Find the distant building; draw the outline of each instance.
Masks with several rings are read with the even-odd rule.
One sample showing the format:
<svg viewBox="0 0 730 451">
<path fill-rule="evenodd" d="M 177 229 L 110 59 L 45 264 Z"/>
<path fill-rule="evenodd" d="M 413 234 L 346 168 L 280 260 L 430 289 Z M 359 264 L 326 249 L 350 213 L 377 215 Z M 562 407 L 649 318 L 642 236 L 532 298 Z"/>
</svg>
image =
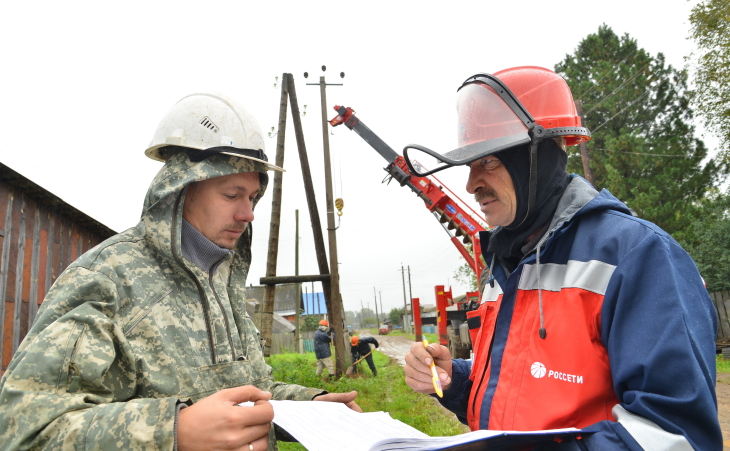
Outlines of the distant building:
<svg viewBox="0 0 730 451">
<path fill-rule="evenodd" d="M 85 252 L 116 233 L 115 231 L 68 204 L 58 197 L 6 166 L 0 163 L 0 295 L 3 299 L 0 303 L 0 369 L 4 371 L 35 318 L 39 306 L 49 289 L 64 269 Z"/>
<path fill-rule="evenodd" d="M 274 313 L 293 322 L 295 321 L 296 307 L 296 301 L 298 296 L 299 284 L 277 284 L 274 297 Z M 247 299 L 256 299 L 263 307 L 265 300 L 266 285 L 252 286 L 247 287 Z"/>
<path fill-rule="evenodd" d="M 327 315 L 327 311 L 324 294 L 323 292 L 316 292 L 312 293 L 302 293 L 303 309 L 303 315 L 319 315 L 323 316 Z"/>
<path fill-rule="evenodd" d="M 301 293 L 301 297 L 297 296 L 301 285 L 292 283 L 293 284 L 282 284 L 276 286 L 274 305 L 274 311 L 275 317 L 279 316 L 291 322 L 293 331 L 295 328 L 294 324 L 296 313 L 296 299 L 300 297 L 299 307 L 302 316 L 314 315 L 320 318 L 325 318 L 327 314 L 324 293 L 320 292 L 311 293 L 307 292 Z M 266 285 L 252 286 L 247 287 L 247 299 L 257 301 L 263 306 L 265 298 Z M 277 331 L 275 327 L 274 333 L 279 333 L 282 331 Z"/>
</svg>

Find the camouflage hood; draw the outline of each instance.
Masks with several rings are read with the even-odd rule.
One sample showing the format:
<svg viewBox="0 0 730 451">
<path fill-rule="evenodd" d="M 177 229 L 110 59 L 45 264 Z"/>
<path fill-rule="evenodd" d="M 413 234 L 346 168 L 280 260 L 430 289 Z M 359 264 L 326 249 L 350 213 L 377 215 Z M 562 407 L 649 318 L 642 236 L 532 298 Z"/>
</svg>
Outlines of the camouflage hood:
<svg viewBox="0 0 730 451">
<path fill-rule="evenodd" d="M 259 172 L 261 185 L 259 193 L 254 202 L 254 207 L 265 193 L 268 181 L 265 165 L 257 161 L 220 154 L 209 157 L 199 162 L 191 162 L 186 152 L 179 152 L 169 157 L 150 185 L 145 200 L 141 219 L 145 228 L 145 238 L 149 246 L 155 249 L 172 262 L 180 261 L 181 247 L 180 241 L 182 221 L 182 208 L 184 200 L 185 189 L 189 184 L 217 177 L 246 172 Z M 250 248 L 252 233 L 252 228 L 250 223 L 236 245 L 232 270 L 244 279 L 251 260 Z M 240 273 L 245 267 L 244 274 Z"/>
</svg>

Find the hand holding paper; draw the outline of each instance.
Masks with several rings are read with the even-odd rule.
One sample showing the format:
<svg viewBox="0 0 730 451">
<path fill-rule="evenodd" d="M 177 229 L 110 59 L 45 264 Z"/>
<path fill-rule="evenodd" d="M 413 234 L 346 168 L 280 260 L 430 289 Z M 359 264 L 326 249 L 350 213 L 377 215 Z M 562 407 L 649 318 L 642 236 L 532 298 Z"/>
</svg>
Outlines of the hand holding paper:
<svg viewBox="0 0 730 451">
<path fill-rule="evenodd" d="M 222 390 L 198 401 L 191 406 L 181 409 L 178 415 L 177 436 L 177 445 L 179 451 L 225 449 L 235 446 L 239 448 L 251 444 L 255 450 L 266 449 L 268 445 L 268 434 L 274 415 L 273 406 L 268 402 L 272 395 L 253 386 L 248 385 Z M 249 402 L 249 406 L 241 408 L 236 405 L 242 402 Z"/>
<path fill-rule="evenodd" d="M 355 401 L 355 399 L 358 395 L 358 391 L 353 391 L 346 393 L 329 393 L 321 395 L 315 396 L 312 401 L 338 402 L 343 404 L 352 410 L 358 412 L 362 412 L 362 410 L 359 406 Z"/>
</svg>

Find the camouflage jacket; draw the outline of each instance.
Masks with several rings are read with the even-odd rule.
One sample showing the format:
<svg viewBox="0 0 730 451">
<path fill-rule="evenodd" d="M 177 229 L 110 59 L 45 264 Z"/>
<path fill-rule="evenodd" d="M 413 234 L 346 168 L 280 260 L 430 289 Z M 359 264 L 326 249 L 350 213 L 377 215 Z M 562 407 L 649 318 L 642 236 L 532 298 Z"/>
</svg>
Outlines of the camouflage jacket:
<svg viewBox="0 0 730 451">
<path fill-rule="evenodd" d="M 251 226 L 241 237 L 236 248 L 211 276 L 183 257 L 180 242 L 184 188 L 192 182 L 234 173 L 265 170 L 260 163 L 219 154 L 197 163 L 191 163 L 183 152 L 169 158 L 149 188 L 140 224 L 92 248 L 64 271 L 50 290 L 29 333 L 23 341 L 0 382 L 0 449 L 81 449 L 88 450 L 137 449 L 153 450 L 174 449 L 177 405 L 182 402 L 191 403 L 225 388 L 250 384 L 273 393 L 273 399 L 309 400 L 324 391 L 274 381 L 262 354 L 258 332 L 245 311 L 245 282 L 251 259 Z M 277 449 L 272 429 L 269 449 Z M 266 188 L 264 175 L 259 200 Z"/>
</svg>

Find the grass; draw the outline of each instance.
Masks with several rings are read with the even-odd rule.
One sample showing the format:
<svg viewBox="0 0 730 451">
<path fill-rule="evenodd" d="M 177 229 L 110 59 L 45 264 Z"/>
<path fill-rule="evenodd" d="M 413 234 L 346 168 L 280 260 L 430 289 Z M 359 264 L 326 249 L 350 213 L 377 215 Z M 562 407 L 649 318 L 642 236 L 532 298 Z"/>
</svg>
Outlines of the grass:
<svg viewBox="0 0 730 451">
<path fill-rule="evenodd" d="M 443 409 L 430 396 L 413 392 L 405 383 L 403 368 L 383 354 L 375 350 L 373 354 L 378 376 L 373 378 L 365 361 L 358 365 L 363 376 L 351 378 L 344 377 L 328 382 L 315 375 L 316 361 L 313 353 L 303 354 L 284 354 L 274 355 L 267 359 L 273 370 L 274 380 L 321 388 L 330 392 L 348 392 L 352 390 L 358 391 L 359 395 L 356 401 L 364 412 L 385 411 L 393 417 L 431 436 L 450 436 L 468 432 L 468 428 L 460 423 L 454 416 Z M 304 450 L 305 448 L 297 443 L 279 442 L 279 449 L 283 451 Z"/>
<path fill-rule="evenodd" d="M 723 355 L 717 355 L 716 358 L 716 372 L 719 373 L 730 373 L 730 360 L 724 360 L 722 356 Z"/>
</svg>

